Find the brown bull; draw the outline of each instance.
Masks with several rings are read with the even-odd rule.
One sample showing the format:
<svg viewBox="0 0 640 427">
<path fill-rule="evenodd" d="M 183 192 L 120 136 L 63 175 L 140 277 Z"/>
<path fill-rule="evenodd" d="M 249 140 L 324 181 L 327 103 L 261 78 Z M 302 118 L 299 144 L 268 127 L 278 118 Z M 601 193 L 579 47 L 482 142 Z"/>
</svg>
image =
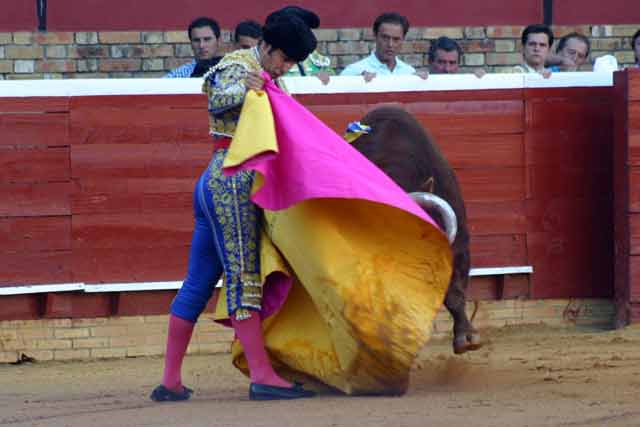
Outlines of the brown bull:
<svg viewBox="0 0 640 427">
<path fill-rule="evenodd" d="M 451 167 L 429 135 L 415 118 L 404 110 L 394 107 L 382 107 L 371 111 L 362 119 L 362 123 L 372 127 L 371 133 L 360 136 L 352 145 L 381 169 L 402 188 L 409 193 L 424 192 L 435 194 L 449 203 L 456 215 L 458 230 L 452 245 L 454 260 L 453 273 L 445 299 L 445 305 L 453 317 L 454 323 L 453 349 L 457 355 L 481 347 L 480 336 L 473 328 L 465 312 L 465 291 L 468 285 L 470 265 L 469 240 L 465 207 L 456 177 Z M 443 221 L 439 213 L 428 208 L 428 213 L 443 227 Z"/>
</svg>

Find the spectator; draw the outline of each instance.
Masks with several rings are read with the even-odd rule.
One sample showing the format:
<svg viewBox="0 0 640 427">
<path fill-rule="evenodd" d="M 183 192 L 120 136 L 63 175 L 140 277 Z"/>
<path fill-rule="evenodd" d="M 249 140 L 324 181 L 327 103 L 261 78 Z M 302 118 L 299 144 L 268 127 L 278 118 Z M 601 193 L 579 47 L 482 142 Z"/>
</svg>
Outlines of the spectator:
<svg viewBox="0 0 640 427">
<path fill-rule="evenodd" d="M 456 41 L 448 37 L 443 36 L 432 42 L 428 53 L 429 65 L 429 72 L 433 74 L 453 74 L 458 73 L 461 59 L 463 55 L 462 49 Z"/>
<path fill-rule="evenodd" d="M 632 43 L 631 45 L 634 52 L 635 58 L 635 62 L 634 67 L 639 68 L 640 68 L 640 30 L 639 30 L 633 35 L 632 39 Z"/>
<path fill-rule="evenodd" d="M 247 49 L 256 46 L 262 37 L 262 29 L 260 24 L 252 20 L 246 20 L 239 23 L 236 27 L 234 33 L 234 47 L 237 49 Z"/>
<path fill-rule="evenodd" d="M 556 54 L 550 54 L 547 60 L 547 65 L 551 65 L 550 70 L 555 72 L 560 71 L 575 71 L 579 70 L 581 66 L 585 64 L 589 56 L 590 50 L 590 42 L 588 38 L 581 34 L 574 32 L 563 36 L 559 41 L 556 50 Z"/>
<path fill-rule="evenodd" d="M 521 38 L 523 49 L 523 60 L 522 64 L 514 67 L 506 72 L 517 73 L 537 73 L 541 74 L 546 78 L 550 77 L 551 71 L 544 67 L 549 54 L 550 46 L 552 45 L 554 38 L 552 31 L 547 25 L 541 24 L 534 24 L 526 27 L 522 34 Z"/>
<path fill-rule="evenodd" d="M 216 56 L 220 35 L 220 27 L 216 21 L 207 17 L 201 17 L 194 20 L 188 27 L 188 34 L 194 55 L 194 59 L 190 62 L 179 67 L 169 72 L 165 77 L 170 78 L 177 78 L 200 77 L 212 66 L 220 60 L 220 56 Z"/>
<path fill-rule="evenodd" d="M 375 21 L 373 25 L 373 31 L 375 38 L 375 49 L 369 56 L 355 63 L 349 65 L 342 71 L 340 75 L 345 76 L 351 76 L 360 75 L 364 76 L 365 81 L 369 81 L 377 75 L 407 75 L 416 74 L 416 70 L 410 65 L 400 60 L 397 56 L 402 46 L 403 41 L 409 29 L 409 21 L 403 16 L 393 12 L 380 15 Z"/>
</svg>

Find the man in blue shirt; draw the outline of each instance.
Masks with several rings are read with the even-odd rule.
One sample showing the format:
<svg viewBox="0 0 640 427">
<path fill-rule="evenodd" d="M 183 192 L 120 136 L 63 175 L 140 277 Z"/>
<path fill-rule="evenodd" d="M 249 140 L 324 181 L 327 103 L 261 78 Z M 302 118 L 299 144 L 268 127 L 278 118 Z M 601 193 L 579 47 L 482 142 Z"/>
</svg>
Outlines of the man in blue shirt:
<svg viewBox="0 0 640 427">
<path fill-rule="evenodd" d="M 206 17 L 201 17 L 194 20 L 188 27 L 188 33 L 194 55 L 194 59 L 190 62 L 179 67 L 169 72 L 165 77 L 170 78 L 185 78 L 202 76 L 208 69 L 219 61 L 220 57 L 216 56 L 220 35 L 220 28 L 218 23 L 213 19 Z"/>
<path fill-rule="evenodd" d="M 367 57 L 346 67 L 339 75 L 350 76 L 360 75 L 364 76 L 365 81 L 369 81 L 377 75 L 409 75 L 416 74 L 416 70 L 410 65 L 399 59 L 397 55 L 401 48 L 405 37 L 409 29 L 409 23 L 407 18 L 397 13 L 392 12 L 380 15 L 375 21 L 373 25 L 373 30 L 375 38 L 375 50 Z"/>
</svg>

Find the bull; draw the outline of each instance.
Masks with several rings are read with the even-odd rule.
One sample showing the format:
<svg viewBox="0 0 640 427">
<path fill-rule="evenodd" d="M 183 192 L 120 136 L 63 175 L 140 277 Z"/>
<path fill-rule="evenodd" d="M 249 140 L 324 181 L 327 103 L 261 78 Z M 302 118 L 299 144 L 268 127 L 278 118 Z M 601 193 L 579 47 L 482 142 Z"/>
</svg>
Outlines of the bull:
<svg viewBox="0 0 640 427">
<path fill-rule="evenodd" d="M 470 265 L 469 238 L 465 206 L 455 173 L 431 137 L 413 116 L 401 108 L 387 106 L 373 109 L 360 121 L 370 127 L 371 131 L 357 138 L 352 144 L 355 148 L 383 171 L 422 206 L 442 228 L 450 230 L 451 226 L 439 206 L 442 199 L 448 203 L 455 214 L 458 229 L 452 242 L 453 262 L 453 272 L 445 298 L 444 304 L 453 318 L 453 350 L 456 355 L 480 348 L 482 344 L 479 333 L 473 328 L 465 309 L 466 302 L 465 293 L 468 286 Z"/>
</svg>

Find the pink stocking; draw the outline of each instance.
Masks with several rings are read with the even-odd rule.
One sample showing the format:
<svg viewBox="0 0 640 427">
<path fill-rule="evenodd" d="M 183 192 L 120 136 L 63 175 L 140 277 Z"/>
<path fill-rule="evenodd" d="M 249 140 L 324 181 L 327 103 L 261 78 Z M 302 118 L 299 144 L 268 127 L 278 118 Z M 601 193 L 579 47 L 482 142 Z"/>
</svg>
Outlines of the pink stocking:
<svg viewBox="0 0 640 427">
<path fill-rule="evenodd" d="M 173 391 L 180 392 L 182 391 L 181 371 L 183 359 L 190 341 L 195 324 L 172 314 L 169 319 L 169 324 L 164 372 L 162 383 L 165 387 Z"/>
<path fill-rule="evenodd" d="M 231 316 L 232 325 L 239 340 L 242 345 L 249 368 L 251 380 L 253 383 L 283 387 L 290 387 L 293 385 L 277 375 L 272 366 L 265 348 L 263 335 L 260 317 L 258 313 L 253 312 L 250 318 L 242 320 L 236 320 L 235 315 Z"/>
</svg>

